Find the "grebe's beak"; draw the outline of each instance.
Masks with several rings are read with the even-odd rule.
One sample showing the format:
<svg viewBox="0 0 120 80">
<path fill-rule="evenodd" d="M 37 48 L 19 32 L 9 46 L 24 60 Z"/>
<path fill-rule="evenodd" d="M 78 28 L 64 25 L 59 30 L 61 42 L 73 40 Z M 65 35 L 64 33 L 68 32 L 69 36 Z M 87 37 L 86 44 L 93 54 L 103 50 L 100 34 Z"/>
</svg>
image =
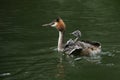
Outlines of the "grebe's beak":
<svg viewBox="0 0 120 80">
<path fill-rule="evenodd" d="M 41 25 L 44 26 L 52 26 L 53 22 L 46 24 Z"/>
</svg>

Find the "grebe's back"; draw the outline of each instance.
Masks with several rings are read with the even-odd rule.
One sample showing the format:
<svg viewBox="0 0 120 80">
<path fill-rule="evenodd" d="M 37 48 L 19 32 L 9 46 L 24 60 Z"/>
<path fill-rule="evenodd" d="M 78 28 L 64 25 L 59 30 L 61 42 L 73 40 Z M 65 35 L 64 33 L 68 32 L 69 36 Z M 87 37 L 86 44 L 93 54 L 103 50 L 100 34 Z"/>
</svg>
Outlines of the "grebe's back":
<svg viewBox="0 0 120 80">
<path fill-rule="evenodd" d="M 73 40 L 72 39 L 68 40 L 64 48 L 64 52 L 67 54 L 72 55 L 76 55 L 87 56 L 91 56 L 92 54 L 92 56 L 100 53 L 101 51 L 101 44 L 99 42 L 95 41 L 80 40 L 79 39 L 81 35 L 81 32 L 78 30 L 75 31 L 71 33 L 77 38 Z"/>
</svg>

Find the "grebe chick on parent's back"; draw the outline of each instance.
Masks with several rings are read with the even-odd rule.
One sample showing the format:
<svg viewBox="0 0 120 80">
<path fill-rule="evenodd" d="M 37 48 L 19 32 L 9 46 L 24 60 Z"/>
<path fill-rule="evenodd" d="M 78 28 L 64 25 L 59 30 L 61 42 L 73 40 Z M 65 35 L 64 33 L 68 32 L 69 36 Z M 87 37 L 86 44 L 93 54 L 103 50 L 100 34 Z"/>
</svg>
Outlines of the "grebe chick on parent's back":
<svg viewBox="0 0 120 80">
<path fill-rule="evenodd" d="M 64 36 L 66 28 L 64 21 L 59 17 L 58 18 L 53 21 L 53 22 L 47 24 L 41 25 L 43 26 L 47 26 L 54 27 L 58 30 L 59 34 L 58 42 L 58 46 L 57 49 L 58 47 L 58 52 L 64 52 L 65 54 L 72 55 L 88 56 L 92 56 L 95 55 L 100 54 L 101 50 L 101 44 L 98 42 L 94 41 L 80 40 L 79 39 L 81 36 L 81 32 L 78 30 L 77 30 L 71 33 L 77 38 L 73 40 L 73 39 L 68 40 L 66 44 L 64 44 Z"/>
</svg>

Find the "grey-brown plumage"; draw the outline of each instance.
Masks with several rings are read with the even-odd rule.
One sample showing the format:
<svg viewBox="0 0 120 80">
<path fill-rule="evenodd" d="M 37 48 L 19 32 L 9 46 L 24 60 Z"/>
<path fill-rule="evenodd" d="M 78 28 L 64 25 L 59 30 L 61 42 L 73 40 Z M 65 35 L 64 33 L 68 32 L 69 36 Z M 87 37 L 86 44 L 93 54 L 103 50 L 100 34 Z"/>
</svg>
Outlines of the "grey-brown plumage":
<svg viewBox="0 0 120 80">
<path fill-rule="evenodd" d="M 75 31 L 71 33 L 76 37 L 73 41 L 73 39 L 68 40 L 66 44 L 65 43 L 64 51 L 66 54 L 73 55 L 79 55 L 83 56 L 83 55 L 87 56 L 91 56 L 91 53 L 93 55 L 99 53 L 100 53 L 101 49 L 101 44 L 98 42 L 94 41 L 80 40 L 79 39 L 81 35 L 81 32 L 78 30 Z"/>
</svg>

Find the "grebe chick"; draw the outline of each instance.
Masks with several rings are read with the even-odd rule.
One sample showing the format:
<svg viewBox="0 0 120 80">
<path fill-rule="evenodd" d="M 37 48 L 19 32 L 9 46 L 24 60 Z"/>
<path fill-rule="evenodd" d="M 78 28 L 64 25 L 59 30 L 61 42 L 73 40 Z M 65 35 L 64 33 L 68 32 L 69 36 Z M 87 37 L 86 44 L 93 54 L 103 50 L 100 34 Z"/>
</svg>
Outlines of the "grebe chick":
<svg viewBox="0 0 120 80">
<path fill-rule="evenodd" d="M 58 46 L 57 49 L 58 47 L 58 52 L 64 52 L 65 54 L 72 55 L 88 56 L 92 56 L 98 54 L 100 54 L 101 50 L 101 44 L 99 42 L 93 41 L 79 40 L 79 39 L 81 36 L 81 32 L 78 30 L 77 30 L 71 33 L 77 38 L 75 40 L 71 39 L 68 41 L 67 42 L 65 45 L 64 40 L 64 36 L 65 32 L 66 28 L 65 30 L 66 27 L 64 21 L 59 17 L 50 23 L 42 25 L 43 26 L 47 26 L 54 27 L 58 30 L 59 34 L 58 42 Z"/>
<path fill-rule="evenodd" d="M 79 38 L 80 36 L 81 38 L 81 32 L 78 30 L 75 31 L 70 34 L 73 34 L 74 36 Z"/>
<path fill-rule="evenodd" d="M 81 32 L 78 30 L 75 31 L 71 33 L 71 34 L 76 37 L 74 40 L 74 42 L 78 41 L 81 36 Z"/>
</svg>

